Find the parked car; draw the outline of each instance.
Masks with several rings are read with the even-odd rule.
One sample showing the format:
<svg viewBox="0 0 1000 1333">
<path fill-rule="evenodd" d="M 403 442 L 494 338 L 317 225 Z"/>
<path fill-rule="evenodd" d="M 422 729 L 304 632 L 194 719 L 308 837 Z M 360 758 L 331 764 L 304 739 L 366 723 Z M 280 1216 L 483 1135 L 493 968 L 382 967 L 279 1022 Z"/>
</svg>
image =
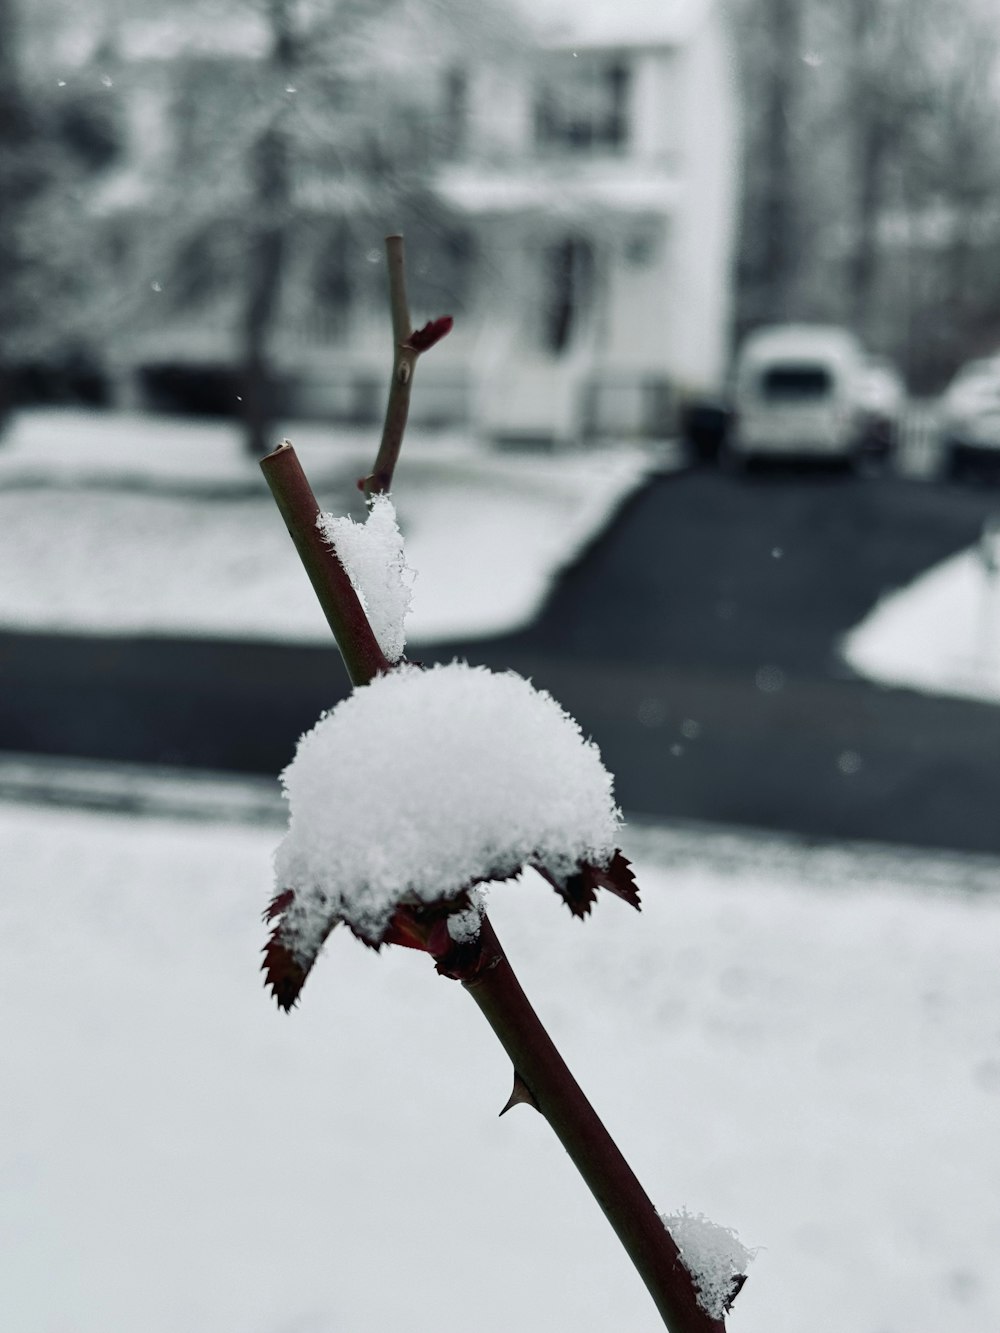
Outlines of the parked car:
<svg viewBox="0 0 1000 1333">
<path fill-rule="evenodd" d="M 939 418 L 942 469 L 945 475 L 958 478 L 970 472 L 985 473 L 1000 473 L 1000 355 L 969 362 L 958 371 L 941 399 Z"/>
<path fill-rule="evenodd" d="M 908 400 L 907 390 L 899 371 L 885 358 L 869 356 L 863 366 L 858 384 L 858 399 L 862 416 L 865 451 L 870 455 L 887 456 L 897 447 Z"/>
<path fill-rule="evenodd" d="M 744 462 L 763 456 L 841 460 L 853 465 L 870 452 L 888 453 L 891 433 L 872 431 L 871 365 L 858 339 L 847 329 L 828 325 L 788 324 L 765 327 L 748 335 L 736 358 L 733 383 L 733 414 L 728 441 L 729 458 Z"/>
</svg>

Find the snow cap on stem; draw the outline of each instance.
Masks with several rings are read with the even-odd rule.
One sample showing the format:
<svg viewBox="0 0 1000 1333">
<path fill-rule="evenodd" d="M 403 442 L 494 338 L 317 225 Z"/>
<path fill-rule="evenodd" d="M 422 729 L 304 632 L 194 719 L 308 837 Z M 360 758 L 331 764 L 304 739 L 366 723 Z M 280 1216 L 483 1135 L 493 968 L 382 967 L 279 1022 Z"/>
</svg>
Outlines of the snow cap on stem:
<svg viewBox="0 0 1000 1333">
<path fill-rule="evenodd" d="M 406 943 L 446 958 L 456 939 L 447 918 L 462 914 L 462 941 L 470 943 L 470 890 L 477 884 L 513 876 L 527 864 L 537 868 L 579 917 L 589 912 L 600 886 L 639 906 L 629 865 L 615 848 L 621 817 L 613 799 L 613 783 L 594 745 L 553 698 L 513 672 L 498 673 L 456 662 L 427 670 L 405 665 L 361 688 L 326 714 L 301 738 L 295 758 L 282 775 L 291 822 L 275 858 L 278 894 L 267 917 L 278 921 L 265 952 L 267 978 L 281 1007 L 291 1007 L 330 930 L 341 921 L 368 944 Z"/>
<path fill-rule="evenodd" d="M 678 1213 L 660 1216 L 677 1246 L 684 1264 L 693 1279 L 700 1305 L 711 1317 L 721 1320 L 730 1309 L 745 1281 L 746 1270 L 755 1253 L 744 1245 L 733 1230 L 713 1222 L 702 1214 L 693 1214 L 682 1208 Z"/>
</svg>

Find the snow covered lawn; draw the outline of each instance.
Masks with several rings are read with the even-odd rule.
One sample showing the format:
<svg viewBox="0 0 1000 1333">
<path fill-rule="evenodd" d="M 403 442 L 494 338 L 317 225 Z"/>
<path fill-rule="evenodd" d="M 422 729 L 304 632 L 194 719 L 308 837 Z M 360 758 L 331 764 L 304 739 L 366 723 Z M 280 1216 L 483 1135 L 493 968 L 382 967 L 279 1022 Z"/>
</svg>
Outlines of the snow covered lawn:
<svg viewBox="0 0 1000 1333">
<path fill-rule="evenodd" d="M 0 1305 L 3 1327 L 22 1333 L 427 1333 L 654 1332 L 657 1314 L 549 1129 L 528 1107 L 497 1118 L 510 1089 L 509 1065 L 474 1005 L 423 956 L 396 949 L 376 955 L 346 935 L 333 938 L 308 985 L 302 1008 L 286 1018 L 266 999 L 257 968 L 279 824 L 133 817 L 0 803 L 0 929 L 4 958 L 0 974 Z M 855 847 L 808 847 L 791 840 L 699 829 L 635 828 L 628 836 L 645 902 L 642 916 L 604 895 L 587 923 L 576 922 L 539 880 L 495 890 L 490 912 L 529 994 L 660 1210 L 704 1212 L 760 1249 L 730 1325 L 735 1333 L 940 1333 L 944 1328 L 1000 1328 L 1000 901 L 996 861 Z"/>
<path fill-rule="evenodd" d="M 255 461 L 241 454 L 235 430 L 224 424 L 76 411 L 23 413 L 0 445 L 0 625 L 10 628 L 116 634 L 144 633 L 328 642 L 330 634 Z M 557 574 L 602 530 L 617 509 L 654 469 L 679 465 L 668 445 L 652 449 L 629 445 L 554 455 L 492 451 L 460 435 L 431 436 L 414 430 L 408 438 L 397 474 L 396 499 L 410 566 L 418 572 L 407 630 L 411 643 L 487 635 L 521 628 L 537 614 Z M 295 423 L 286 427 L 323 507 L 360 516 L 365 512 L 354 482 L 372 466 L 377 432 L 337 432 Z"/>
</svg>

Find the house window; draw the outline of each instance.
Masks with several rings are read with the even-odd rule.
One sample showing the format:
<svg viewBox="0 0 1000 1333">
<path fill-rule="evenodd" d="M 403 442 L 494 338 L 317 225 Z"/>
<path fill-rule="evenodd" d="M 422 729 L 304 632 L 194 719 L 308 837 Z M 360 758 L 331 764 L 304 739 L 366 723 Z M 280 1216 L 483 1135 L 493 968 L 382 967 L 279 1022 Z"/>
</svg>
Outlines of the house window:
<svg viewBox="0 0 1000 1333">
<path fill-rule="evenodd" d="M 562 57 L 550 62 L 536 89 L 535 104 L 535 135 L 538 146 L 543 149 L 582 151 L 622 149 L 628 142 L 628 117 L 629 67 L 621 60 L 578 55 Z"/>
<path fill-rule="evenodd" d="M 594 256 L 592 247 L 586 240 L 568 237 L 546 248 L 543 254 L 544 278 L 544 304 L 542 314 L 542 337 L 544 346 L 553 353 L 560 353 L 568 348 L 584 323 L 592 302 L 594 281 Z"/>
</svg>

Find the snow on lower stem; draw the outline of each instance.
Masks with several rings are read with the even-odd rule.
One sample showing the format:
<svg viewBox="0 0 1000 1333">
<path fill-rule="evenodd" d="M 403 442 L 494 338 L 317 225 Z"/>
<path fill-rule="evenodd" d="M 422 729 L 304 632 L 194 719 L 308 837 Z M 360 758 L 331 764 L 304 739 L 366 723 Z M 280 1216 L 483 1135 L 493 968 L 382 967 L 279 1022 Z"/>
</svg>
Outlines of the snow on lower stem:
<svg viewBox="0 0 1000 1333">
<path fill-rule="evenodd" d="M 721 1319 L 729 1311 L 745 1280 L 747 1269 L 755 1254 L 743 1244 L 733 1230 L 713 1222 L 702 1214 L 693 1214 L 682 1208 L 678 1213 L 661 1215 L 661 1220 L 677 1245 L 682 1261 L 694 1280 L 700 1305 L 714 1318 Z"/>
<path fill-rule="evenodd" d="M 546 1119 L 599 1204 L 652 1297 L 666 1327 L 674 1333 L 724 1333 L 723 1315 L 708 1309 L 675 1240 L 561 1056 L 524 993 L 488 920 L 483 921 L 480 940 L 482 955 L 476 976 L 465 982 L 465 987 L 478 1005 L 513 1063 L 517 1080 L 512 1101 L 530 1101 Z"/>
</svg>

